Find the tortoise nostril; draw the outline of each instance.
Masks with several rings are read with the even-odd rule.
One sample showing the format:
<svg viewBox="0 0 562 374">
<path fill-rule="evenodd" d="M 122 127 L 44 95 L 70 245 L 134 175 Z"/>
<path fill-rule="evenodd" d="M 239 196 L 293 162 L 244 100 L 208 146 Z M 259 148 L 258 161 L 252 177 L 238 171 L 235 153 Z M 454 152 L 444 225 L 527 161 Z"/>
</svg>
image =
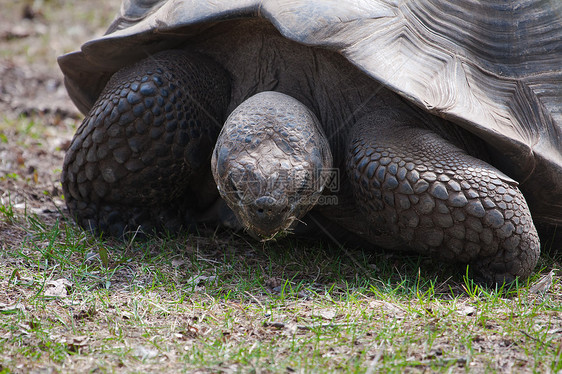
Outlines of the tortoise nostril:
<svg viewBox="0 0 562 374">
<path fill-rule="evenodd" d="M 286 207 L 286 204 L 284 204 L 278 200 L 270 196 L 263 196 L 256 199 L 253 204 L 253 209 L 256 215 L 263 218 L 268 217 L 272 218 L 271 216 L 278 214 L 283 212 Z"/>
</svg>

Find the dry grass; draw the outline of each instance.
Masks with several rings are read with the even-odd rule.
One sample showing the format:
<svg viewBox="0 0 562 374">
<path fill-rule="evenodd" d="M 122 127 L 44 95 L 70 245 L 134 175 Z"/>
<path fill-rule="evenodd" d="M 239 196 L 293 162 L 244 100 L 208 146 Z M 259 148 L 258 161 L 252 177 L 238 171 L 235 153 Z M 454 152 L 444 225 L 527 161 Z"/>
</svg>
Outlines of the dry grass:
<svg viewBox="0 0 562 374">
<path fill-rule="evenodd" d="M 80 117 L 64 95 L 54 57 L 77 47 L 81 42 L 103 32 L 119 4 L 113 1 L 84 2 L 46 1 L 32 3 L 36 14 L 32 20 L 21 20 L 22 5 L 2 0 L 0 19 L 0 66 L 2 73 L 0 96 L 0 373 L 99 372 L 411 372 L 558 372 L 562 371 L 562 283 L 554 268 L 560 268 L 560 244 L 549 244 L 534 275 L 527 282 L 500 289 L 481 288 L 465 276 L 466 268 L 434 264 L 428 259 L 348 249 L 344 251 L 328 243 L 306 243 L 289 239 L 262 244 L 232 232 L 207 229 L 177 238 L 156 238 L 126 243 L 100 240 L 82 232 L 64 218 L 59 179 L 64 149 Z"/>
<path fill-rule="evenodd" d="M 152 372 L 164 370 L 194 372 L 286 372 L 445 371 L 556 372 L 562 369 L 560 357 L 562 338 L 562 285 L 557 275 L 548 289 L 532 291 L 532 284 L 523 284 L 496 290 L 481 288 L 459 274 L 459 268 L 436 269 L 429 261 L 418 258 L 349 251 L 344 256 L 337 248 L 286 241 L 257 246 L 227 232 L 215 233 L 209 231 L 174 239 L 157 238 L 142 242 L 121 243 L 96 240 L 65 222 L 44 223 L 41 219 L 15 216 L 9 225 L 18 237 L 25 233 L 22 244 L 3 246 L 1 260 L 5 265 L 0 272 L 0 361 L 4 370 L 19 372 L 48 369 L 65 372 L 96 371 Z M 360 275 L 356 270 L 357 264 L 372 271 Z M 553 259 L 545 259 L 552 267 Z"/>
</svg>

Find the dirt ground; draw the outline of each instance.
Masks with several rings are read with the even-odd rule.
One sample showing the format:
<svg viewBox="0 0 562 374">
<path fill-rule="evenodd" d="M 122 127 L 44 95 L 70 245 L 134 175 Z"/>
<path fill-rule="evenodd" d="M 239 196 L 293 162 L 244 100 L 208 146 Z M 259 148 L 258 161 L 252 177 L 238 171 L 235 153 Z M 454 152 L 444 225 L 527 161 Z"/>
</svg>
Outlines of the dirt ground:
<svg viewBox="0 0 562 374">
<path fill-rule="evenodd" d="M 96 2 L 60 0 L 27 0 L 23 3 L 0 0 L 0 111 L 0 198 L 2 203 L 11 203 L 16 210 L 35 213 L 47 219 L 58 217 L 65 208 L 61 195 L 60 174 L 65 151 L 83 116 L 68 97 L 56 60 L 58 56 L 78 49 L 83 42 L 102 35 L 117 12 L 120 2 L 105 0 Z M 547 228 L 543 237 L 550 241 L 544 248 L 559 247 L 562 240 L 562 233 L 555 234 L 554 228 Z M 0 242 L 18 242 L 18 236 L 4 223 L 0 222 Z"/>
<path fill-rule="evenodd" d="M 120 4 L 120 0 L 82 1 L 60 0 L 31 0 L 20 3 L 0 0 L 0 89 L 0 206 L 10 205 L 20 214 L 27 212 L 36 213 L 44 222 L 52 222 L 66 214 L 59 180 L 65 151 L 82 116 L 68 97 L 64 87 L 62 75 L 56 63 L 56 57 L 76 49 L 84 42 L 103 33 L 116 13 Z M 507 372 L 512 370 L 531 371 L 532 367 L 524 367 L 517 360 L 523 362 L 529 354 L 526 350 L 512 348 L 512 342 L 506 341 L 500 333 L 491 337 L 487 335 L 477 336 L 473 339 L 474 350 L 491 351 L 498 362 L 489 365 L 500 371 L 505 362 Z M 27 233 L 23 228 L 0 219 L 0 248 L 20 246 Z M 560 281 L 555 278 L 556 298 L 560 298 Z M 559 332 L 560 323 L 557 319 L 549 331 Z M 425 331 L 425 320 L 418 322 L 420 331 Z M 485 325 L 482 331 L 500 328 Z M 375 363 L 381 357 L 378 353 L 372 357 Z M 464 316 L 473 318 L 472 312 L 466 312 Z M 384 328 L 384 320 L 381 316 L 381 325 L 376 327 Z M 503 325 L 502 320 L 490 321 L 494 323 Z M 251 320 L 241 314 L 240 320 Z M 381 309 L 377 303 L 371 310 Z M 558 360 L 562 348 L 558 344 Z M 479 362 L 479 368 L 489 367 Z M 128 293 L 123 299 L 132 299 Z M 560 312 L 551 313 L 557 318 Z M 444 330 L 448 322 L 444 319 Z M 459 365 L 459 371 L 466 369 Z M 370 336 L 365 340 L 372 341 Z"/>
<path fill-rule="evenodd" d="M 60 171 L 65 150 L 82 116 L 70 100 L 64 87 L 62 75 L 56 62 L 57 56 L 78 48 L 85 41 L 96 35 L 101 35 L 117 11 L 120 2 L 76 2 L 60 0 L 25 2 L 11 2 L 0 0 L 0 99 L 0 187 L 0 197 L 3 203 L 12 203 L 15 210 L 33 212 L 48 219 L 59 214 L 63 207 L 60 184 Z M 0 223 L 0 241 L 18 242 L 19 235 L 4 223 Z"/>
</svg>

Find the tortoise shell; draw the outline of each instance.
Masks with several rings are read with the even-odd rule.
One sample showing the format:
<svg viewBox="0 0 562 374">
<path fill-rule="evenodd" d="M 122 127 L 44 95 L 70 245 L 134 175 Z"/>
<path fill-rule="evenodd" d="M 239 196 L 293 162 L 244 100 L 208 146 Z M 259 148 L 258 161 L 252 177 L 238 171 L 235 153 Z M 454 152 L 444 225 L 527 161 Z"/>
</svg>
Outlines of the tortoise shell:
<svg viewBox="0 0 562 374">
<path fill-rule="evenodd" d="M 442 117 L 480 137 L 495 150 L 496 166 L 518 181 L 528 201 L 535 220 L 562 224 L 562 2 L 555 0 L 527 0 L 512 2 L 461 0 L 453 2 L 444 0 L 394 1 L 319 0 L 315 1 L 247 0 L 204 2 L 193 0 L 124 0 L 120 13 L 103 36 L 85 43 L 80 50 L 60 57 L 59 64 L 64 74 L 66 86 L 73 101 L 82 112 L 88 112 L 112 74 L 121 68 L 160 50 L 173 48 L 191 40 L 204 40 L 208 31 L 217 23 L 235 19 L 265 18 L 286 38 L 304 45 L 336 51 L 366 74 L 430 113 Z"/>
</svg>

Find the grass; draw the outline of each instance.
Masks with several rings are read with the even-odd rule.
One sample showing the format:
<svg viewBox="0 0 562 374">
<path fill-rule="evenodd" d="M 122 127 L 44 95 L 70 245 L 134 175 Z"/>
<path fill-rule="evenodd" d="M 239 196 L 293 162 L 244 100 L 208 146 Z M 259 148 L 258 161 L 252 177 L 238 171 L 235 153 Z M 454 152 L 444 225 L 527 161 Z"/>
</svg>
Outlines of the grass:
<svg viewBox="0 0 562 374">
<path fill-rule="evenodd" d="M 73 51 L 85 41 L 95 35 L 101 35 L 114 18 L 120 2 L 100 1 L 96 2 L 59 0 L 52 0 L 15 2 L 4 0 L 0 0 L 0 4 L 3 11 L 0 17 L 4 25 L 11 25 L 17 20 L 16 26 L 9 29 L 0 28 L 0 37 L 3 32 L 16 32 L 16 36 L 8 37 L 11 48 L 2 48 L 0 52 L 0 58 L 6 58 L 13 59 L 21 64 L 40 64 L 55 68 L 57 56 Z M 24 4 L 28 4 L 35 11 L 34 20 L 22 19 Z"/>
<path fill-rule="evenodd" d="M 93 238 L 62 219 L 46 222 L 35 215 L 10 215 L 10 224 L 26 232 L 21 245 L 3 246 L 0 259 L 5 265 L 0 272 L 0 372 L 21 372 L 49 368 L 60 371 L 140 372 L 162 370 L 190 372 L 328 372 L 435 371 L 439 372 L 500 371 L 557 372 L 562 370 L 561 352 L 562 320 L 562 287 L 558 276 L 546 294 L 531 293 L 531 286 L 541 277 L 538 273 L 524 283 L 492 289 L 475 284 L 463 269 L 456 267 L 441 268 L 424 258 L 392 255 L 355 250 L 344 251 L 326 244 L 308 244 L 289 239 L 265 244 L 252 242 L 231 233 L 206 231 L 177 238 L 153 238 L 146 241 L 116 242 Z M 542 259 L 544 273 L 557 265 L 555 258 Z"/>
<path fill-rule="evenodd" d="M 79 230 L 59 212 L 63 204 L 59 180 L 65 140 L 71 137 L 79 120 L 71 113 L 64 118 L 34 110 L 9 109 L 0 118 L 0 373 L 56 372 L 227 372 L 283 373 L 304 372 L 550 372 L 562 372 L 562 285 L 559 274 L 553 271 L 551 288 L 537 287 L 542 279 L 548 280 L 552 270 L 560 267 L 562 249 L 555 242 L 546 244 L 535 274 L 526 281 L 506 287 L 486 288 L 474 282 L 465 267 L 437 264 L 424 257 L 397 255 L 350 248 L 343 250 L 329 243 L 309 243 L 288 238 L 261 244 L 233 232 L 207 229 L 177 237 L 152 238 L 145 241 L 119 242 L 99 239 Z M 8 94 L 21 86 L 29 90 L 20 95 L 34 97 L 35 90 L 57 75 L 55 57 L 78 47 L 82 42 L 102 33 L 115 14 L 120 2 L 105 0 L 96 2 L 49 0 L 31 2 L 38 13 L 34 20 L 21 20 L 22 4 L 1 0 L 0 35 L 10 27 L 21 27 L 28 36 L 0 39 L 0 64 L 22 68 L 24 73 L 2 77 Z"/>
</svg>

